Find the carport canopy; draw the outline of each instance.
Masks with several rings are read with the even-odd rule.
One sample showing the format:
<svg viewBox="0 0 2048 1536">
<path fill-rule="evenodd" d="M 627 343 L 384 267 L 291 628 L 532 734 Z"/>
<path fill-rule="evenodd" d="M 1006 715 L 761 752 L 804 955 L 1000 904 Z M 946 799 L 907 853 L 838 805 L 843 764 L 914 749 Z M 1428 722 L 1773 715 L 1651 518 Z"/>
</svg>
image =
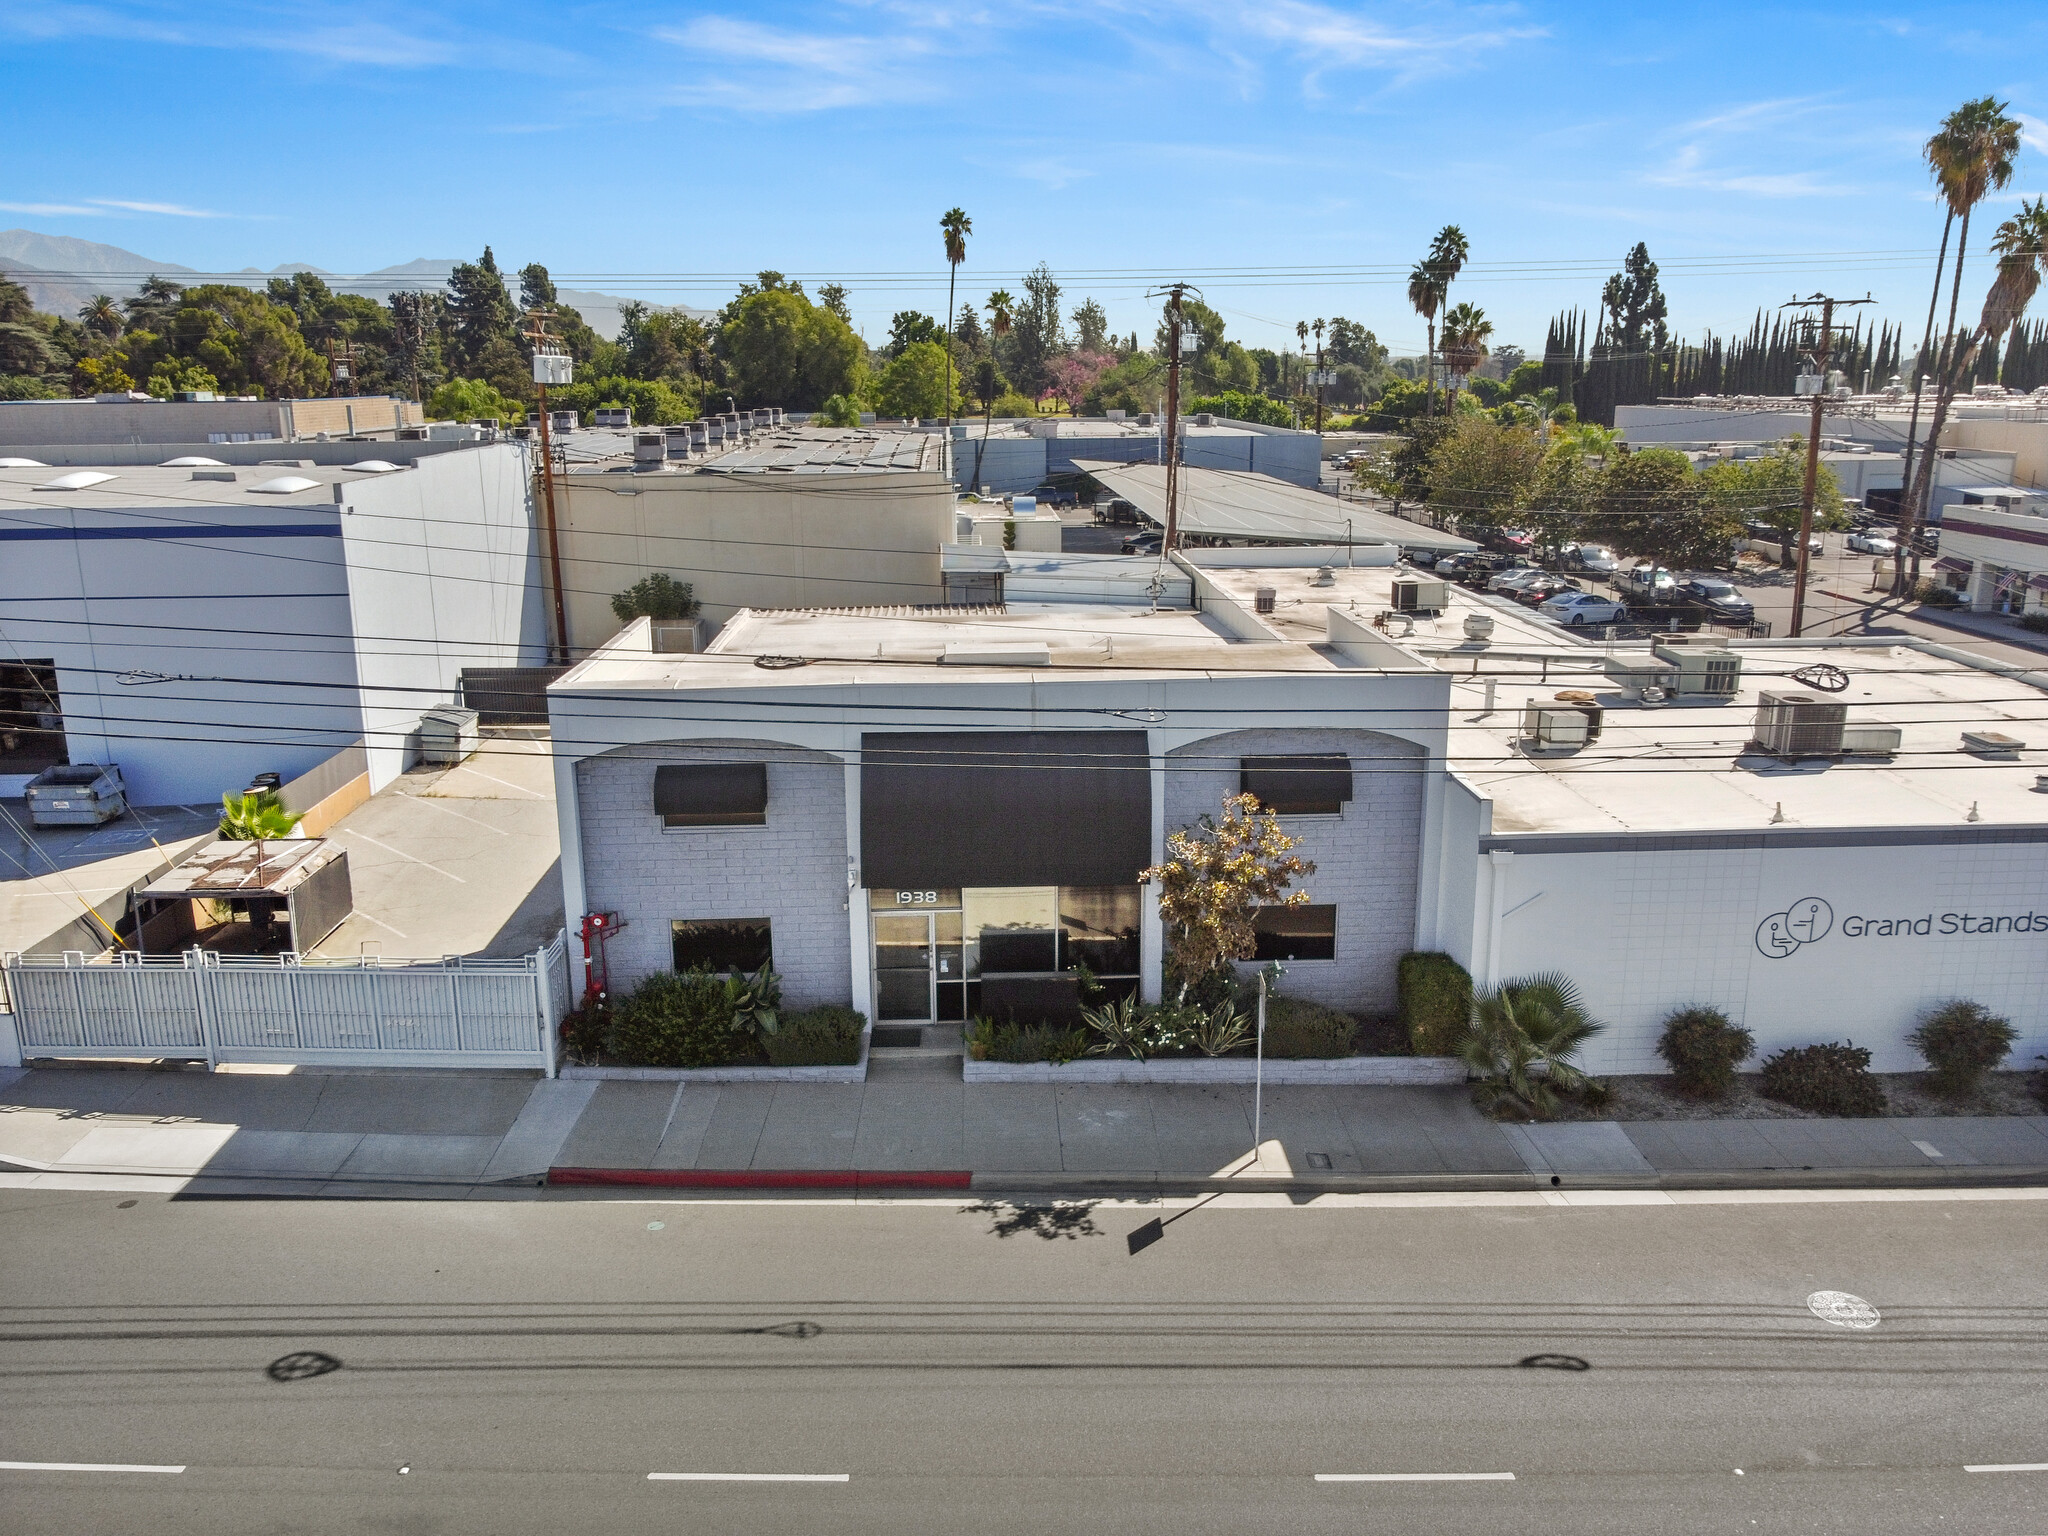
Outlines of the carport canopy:
<svg viewBox="0 0 2048 1536">
<path fill-rule="evenodd" d="M 1183 465 L 1180 469 L 1180 533 L 1222 539 L 1310 545 L 1386 545 L 1444 553 L 1476 551 L 1477 542 L 1334 498 L 1321 492 L 1255 472 L 1209 469 Z M 1165 466 L 1155 464 L 1124 464 L 1076 459 L 1075 464 L 1162 528 L 1166 520 Z"/>
</svg>

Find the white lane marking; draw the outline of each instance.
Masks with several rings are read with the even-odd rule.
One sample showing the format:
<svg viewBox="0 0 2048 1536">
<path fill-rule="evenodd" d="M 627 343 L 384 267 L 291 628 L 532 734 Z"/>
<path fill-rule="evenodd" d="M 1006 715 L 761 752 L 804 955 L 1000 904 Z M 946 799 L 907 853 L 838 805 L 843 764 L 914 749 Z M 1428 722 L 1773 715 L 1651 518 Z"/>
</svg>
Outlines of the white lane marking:
<svg viewBox="0 0 2048 1536">
<path fill-rule="evenodd" d="M 478 819 L 439 805 L 434 799 L 424 795 L 403 795 L 417 803 L 422 804 L 489 830 L 501 836 L 510 836 L 508 832 Z"/>
<path fill-rule="evenodd" d="M 2048 1472 L 2048 1462 L 2000 1464 L 1982 1464 L 1966 1465 L 1964 1471 L 1971 1473 L 2034 1472 Z"/>
<path fill-rule="evenodd" d="M 408 935 L 401 931 L 366 912 L 356 911 L 350 915 L 361 917 L 401 939 L 408 939 Z"/>
<path fill-rule="evenodd" d="M 466 772 L 485 779 L 521 794 L 538 799 L 546 799 L 550 797 L 470 767 L 466 764 L 459 764 L 449 772 Z"/>
<path fill-rule="evenodd" d="M 1314 1481 L 1321 1482 L 1422 1482 L 1515 1481 L 1513 1472 L 1488 1472 L 1484 1473 L 1353 1473 L 1315 1474 Z"/>
<path fill-rule="evenodd" d="M 0 1461 L 0 1470 L 71 1472 L 181 1474 L 187 1469 L 184 1465 L 120 1464 L 103 1464 L 56 1462 Z"/>
<path fill-rule="evenodd" d="M 1932 1144 L 1923 1140 L 1913 1140 L 1911 1144 L 1929 1158 L 1944 1158 L 1944 1154 Z"/>
<path fill-rule="evenodd" d="M 1880 1314 L 1874 1306 L 1862 1298 L 1849 1293 L 1829 1290 L 1812 1293 L 1806 1298 L 1809 1309 L 1820 1319 L 1833 1325 L 1860 1330 L 1872 1329 L 1879 1325 Z"/>
<path fill-rule="evenodd" d="M 742 1473 L 667 1472 L 648 1473 L 649 1481 L 847 1483 L 851 1474 Z"/>
<path fill-rule="evenodd" d="M 357 829 L 337 827 L 334 831 L 363 839 L 410 862 L 429 868 L 459 883 L 468 883 L 465 879 L 393 846 Z"/>
</svg>

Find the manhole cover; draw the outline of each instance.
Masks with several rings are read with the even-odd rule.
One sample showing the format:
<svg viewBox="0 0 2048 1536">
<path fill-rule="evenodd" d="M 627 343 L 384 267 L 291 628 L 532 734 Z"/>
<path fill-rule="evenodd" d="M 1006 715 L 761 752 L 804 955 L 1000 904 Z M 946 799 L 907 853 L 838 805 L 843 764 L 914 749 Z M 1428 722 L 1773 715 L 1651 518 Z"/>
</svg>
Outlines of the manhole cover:
<svg viewBox="0 0 2048 1536">
<path fill-rule="evenodd" d="M 342 1368 L 342 1362 L 322 1352 L 304 1351 L 285 1355 L 266 1366 L 265 1374 L 275 1381 L 286 1382 L 308 1379 L 324 1375 Z"/>
<path fill-rule="evenodd" d="M 1812 1293 L 1807 1299 L 1808 1308 L 1820 1319 L 1833 1325 L 1856 1329 L 1868 1329 L 1876 1327 L 1881 1319 L 1877 1309 L 1864 1299 L 1849 1293 L 1829 1290 Z"/>
</svg>

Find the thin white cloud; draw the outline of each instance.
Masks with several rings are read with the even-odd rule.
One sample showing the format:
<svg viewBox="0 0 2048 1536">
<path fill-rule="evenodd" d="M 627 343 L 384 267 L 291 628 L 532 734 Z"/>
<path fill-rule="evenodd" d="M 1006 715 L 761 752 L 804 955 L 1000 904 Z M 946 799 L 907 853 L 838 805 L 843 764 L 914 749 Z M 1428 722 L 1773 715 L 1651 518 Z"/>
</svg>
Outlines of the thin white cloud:
<svg viewBox="0 0 2048 1536">
<path fill-rule="evenodd" d="M 1754 132 L 1777 128 L 1790 121 L 1825 109 L 1829 104 L 1825 98 L 1814 96 L 1769 99 L 1740 104 L 1720 109 L 1713 113 L 1680 126 L 1674 136 L 1690 136 L 1714 133 Z"/>
<path fill-rule="evenodd" d="M 1824 183 L 1811 172 L 1751 173 L 1720 171 L 1706 164 L 1704 153 L 1697 145 L 1685 145 L 1662 170 L 1648 173 L 1642 178 L 1652 185 L 1774 198 L 1851 195 L 1857 188 Z"/>
<path fill-rule="evenodd" d="M 230 217 L 213 211 L 190 208 L 178 204 L 94 198 L 87 200 L 100 208 L 117 209 L 135 213 L 190 218 L 208 219 Z"/>
<path fill-rule="evenodd" d="M 810 112 L 853 106 L 924 99 L 944 92 L 948 82 L 929 65 L 935 42 L 914 30 L 870 35 L 778 27 L 754 21 L 714 16 L 698 18 L 684 26 L 657 28 L 653 36 L 702 59 L 718 61 L 722 73 L 678 85 L 669 94 L 679 103 L 776 114 Z"/>
<path fill-rule="evenodd" d="M 0 210 L 11 212 L 45 216 L 107 216 L 106 208 L 72 204 L 4 201 L 0 203 Z"/>
</svg>

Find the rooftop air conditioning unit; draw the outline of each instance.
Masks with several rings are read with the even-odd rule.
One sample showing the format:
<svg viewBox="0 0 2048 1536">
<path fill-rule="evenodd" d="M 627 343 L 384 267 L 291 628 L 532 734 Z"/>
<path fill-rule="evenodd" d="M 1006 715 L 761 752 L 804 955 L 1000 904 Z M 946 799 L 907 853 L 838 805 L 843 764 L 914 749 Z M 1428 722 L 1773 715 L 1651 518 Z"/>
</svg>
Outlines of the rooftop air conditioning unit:
<svg viewBox="0 0 2048 1536">
<path fill-rule="evenodd" d="M 1902 730 L 1899 726 L 1868 724 L 1843 727 L 1840 750 L 1846 755 L 1891 757 L 1899 751 L 1902 741 Z"/>
<path fill-rule="evenodd" d="M 556 432 L 576 430 L 579 425 L 579 416 L 575 410 L 557 410 L 550 413 L 550 429 Z"/>
<path fill-rule="evenodd" d="M 1640 699 L 1648 689 L 1658 690 L 1660 697 L 1674 692 L 1678 684 L 1677 668 L 1660 655 L 1647 652 L 1617 652 L 1606 657 L 1603 663 L 1603 673 L 1626 695 Z"/>
<path fill-rule="evenodd" d="M 1761 693 L 1755 725 L 1755 739 L 1765 752 L 1783 758 L 1836 755 L 1843 751 L 1847 705 L 1804 692 L 1767 690 Z"/>
<path fill-rule="evenodd" d="M 666 460 L 666 438 L 661 432 L 644 432 L 634 434 L 634 457 L 636 464 L 646 463 L 661 464 Z"/>
<path fill-rule="evenodd" d="M 1442 580 L 1416 577 L 1395 578 L 1391 585 L 1393 608 L 1397 613 L 1439 613 L 1448 607 L 1448 584 Z"/>
<path fill-rule="evenodd" d="M 1653 653 L 1677 673 L 1677 693 L 1683 697 L 1704 696 L 1730 698 L 1736 694 L 1741 674 L 1741 656 L 1733 650 L 1696 642 L 1676 647 L 1663 643 L 1653 645 Z"/>
<path fill-rule="evenodd" d="M 594 425 L 600 428 L 617 428 L 628 429 L 632 427 L 632 413 L 629 407 L 601 408 L 596 410 L 594 416 Z"/>
<path fill-rule="evenodd" d="M 1269 615 L 1275 612 L 1277 598 L 1277 590 L 1271 587 L 1260 587 L 1255 590 L 1255 613 L 1262 615 Z"/>
<path fill-rule="evenodd" d="M 1581 748 L 1587 744 L 1591 734 L 1591 719 L 1584 710 L 1570 704 L 1554 705 L 1532 702 L 1523 706 L 1522 735 L 1528 741 L 1542 748 Z"/>
</svg>

